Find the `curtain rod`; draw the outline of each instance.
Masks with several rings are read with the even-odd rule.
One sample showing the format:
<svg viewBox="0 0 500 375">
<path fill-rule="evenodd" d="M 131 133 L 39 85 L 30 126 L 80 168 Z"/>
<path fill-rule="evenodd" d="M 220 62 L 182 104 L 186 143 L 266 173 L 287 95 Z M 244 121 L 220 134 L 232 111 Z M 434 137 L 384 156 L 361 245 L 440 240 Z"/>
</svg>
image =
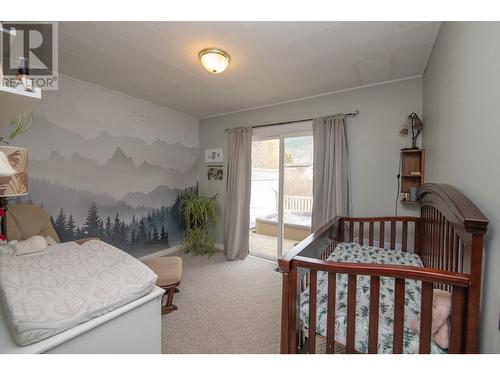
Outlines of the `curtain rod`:
<svg viewBox="0 0 500 375">
<path fill-rule="evenodd" d="M 283 122 L 273 123 L 258 125 L 251 126 L 252 130 L 254 128 L 266 127 L 270 126 L 283 125 L 307 121 L 311 121 L 315 118 L 305 118 L 307 119 L 296 120 Z M 349 117 L 355 117 L 360 113 L 357 109 L 356 111 L 345 113 L 344 116 Z M 329 116 L 325 116 L 323 117 L 336 116 L 334 115 L 330 115 Z M 232 130 L 228 128 L 229 129 L 225 129 L 225 131 Z M 336 114 L 336 115 L 340 115 L 343 113 L 338 113 L 340 114 Z"/>
</svg>

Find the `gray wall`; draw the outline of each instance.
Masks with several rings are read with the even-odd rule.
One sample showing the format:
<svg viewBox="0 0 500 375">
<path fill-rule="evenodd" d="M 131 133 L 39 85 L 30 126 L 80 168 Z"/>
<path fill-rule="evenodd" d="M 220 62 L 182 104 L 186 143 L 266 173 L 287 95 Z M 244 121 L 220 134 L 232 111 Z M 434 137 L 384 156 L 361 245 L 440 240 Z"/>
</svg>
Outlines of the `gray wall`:
<svg viewBox="0 0 500 375">
<path fill-rule="evenodd" d="M 500 146 L 500 124 L 498 118 L 498 108 L 500 101 L 500 23 L 482 23 L 460 22 L 443 24 L 424 77 L 424 143 L 427 150 L 427 175 L 429 180 L 449 183 L 460 189 L 480 208 L 490 221 L 486 242 L 482 310 L 481 337 L 481 351 L 488 353 L 500 353 L 500 332 L 498 328 L 500 296 L 498 287 L 500 283 L 500 239 L 497 227 L 500 223 Z"/>
<path fill-rule="evenodd" d="M 252 110 L 200 120 L 200 150 L 225 146 L 225 129 L 229 128 L 303 119 L 356 110 L 360 110 L 360 116 L 349 120 L 348 130 L 351 164 L 353 195 L 353 215 L 392 215 L 394 211 L 397 191 L 396 182 L 400 148 L 411 146 L 411 139 L 399 135 L 400 126 L 412 111 L 420 115 L 422 108 L 422 78 L 413 79 L 359 89 Z M 210 196 L 218 192 L 220 202 L 223 202 L 226 179 L 221 182 L 208 181 L 205 163 L 201 160 L 199 180 L 200 194 Z M 222 244 L 222 215 L 216 229 L 216 241 Z M 400 207 L 400 214 L 417 214 L 412 208 Z"/>
</svg>

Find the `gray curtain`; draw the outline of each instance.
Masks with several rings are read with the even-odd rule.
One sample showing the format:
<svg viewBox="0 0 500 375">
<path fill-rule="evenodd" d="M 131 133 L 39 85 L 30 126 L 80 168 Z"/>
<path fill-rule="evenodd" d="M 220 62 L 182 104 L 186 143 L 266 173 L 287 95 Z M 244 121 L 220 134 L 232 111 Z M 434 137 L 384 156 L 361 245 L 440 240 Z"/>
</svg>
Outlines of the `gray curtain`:
<svg viewBox="0 0 500 375">
<path fill-rule="evenodd" d="M 235 128 L 227 131 L 227 148 L 226 158 L 227 162 L 226 187 L 224 210 L 224 251 L 228 260 L 241 259 L 245 258 L 249 251 L 250 198 L 251 186 L 251 156 L 252 132 L 250 128 Z"/>
<path fill-rule="evenodd" d="M 350 177 L 348 148 L 345 116 L 341 115 L 336 115 L 313 120 L 314 157 L 313 166 L 314 170 L 313 183 L 313 197 L 312 230 L 315 231 L 337 215 L 350 215 Z"/>
</svg>

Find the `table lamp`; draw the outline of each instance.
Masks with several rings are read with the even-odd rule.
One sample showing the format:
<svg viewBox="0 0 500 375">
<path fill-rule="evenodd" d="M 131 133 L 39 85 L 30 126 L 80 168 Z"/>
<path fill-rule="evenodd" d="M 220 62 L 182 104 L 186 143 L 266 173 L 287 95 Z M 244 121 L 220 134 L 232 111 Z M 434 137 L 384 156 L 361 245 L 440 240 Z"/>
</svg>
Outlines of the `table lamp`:
<svg viewBox="0 0 500 375">
<path fill-rule="evenodd" d="M 6 235 L 6 215 L 8 202 L 8 198 L 20 196 L 28 194 L 28 149 L 16 147 L 4 146 L 0 146 L 0 207 L 3 211 L 3 215 L 1 225 L 1 231 L 3 235 Z"/>
</svg>

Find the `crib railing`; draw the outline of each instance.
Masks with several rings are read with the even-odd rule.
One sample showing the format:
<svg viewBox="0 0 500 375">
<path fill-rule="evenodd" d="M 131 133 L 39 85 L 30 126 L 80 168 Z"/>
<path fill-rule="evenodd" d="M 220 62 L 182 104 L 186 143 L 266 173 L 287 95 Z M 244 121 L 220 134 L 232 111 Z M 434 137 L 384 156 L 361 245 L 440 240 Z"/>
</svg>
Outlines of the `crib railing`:
<svg viewBox="0 0 500 375">
<path fill-rule="evenodd" d="M 475 353 L 478 349 L 479 310 L 483 240 L 489 221 L 468 198 L 449 185 L 435 184 L 425 184 L 419 192 L 419 199 L 421 206 L 421 217 L 389 217 L 359 218 L 337 217 L 314 232 L 278 260 L 283 275 L 281 353 L 296 353 L 300 348 L 302 340 L 299 324 L 299 292 L 309 287 L 308 352 L 315 353 L 317 275 L 319 271 L 328 272 L 327 331 L 326 353 L 334 352 L 335 278 L 336 274 L 347 274 L 347 333 L 345 349 L 349 354 L 355 352 L 356 294 L 357 276 L 364 275 L 370 278 L 369 333 L 368 353 L 376 353 L 379 311 L 378 306 L 381 277 L 395 278 L 394 300 L 393 353 L 400 353 L 403 347 L 405 280 L 410 279 L 422 282 L 419 353 L 429 353 L 431 347 L 432 311 L 433 289 L 437 287 L 451 292 L 452 305 L 449 353 Z M 412 251 L 420 256 L 425 267 L 367 264 L 357 264 L 333 262 L 327 259 L 338 243 L 344 241 L 377 246 L 390 250 Z"/>
<path fill-rule="evenodd" d="M 378 343 L 379 301 L 380 277 L 395 277 L 394 304 L 393 344 L 392 353 L 403 353 L 405 290 L 405 280 L 410 279 L 422 282 L 421 313 L 419 343 L 419 353 L 430 353 L 431 345 L 431 337 L 433 294 L 433 283 L 449 285 L 452 291 L 452 318 L 450 324 L 450 353 L 459 353 L 463 351 L 462 342 L 464 322 L 465 298 L 469 284 L 469 278 L 463 274 L 448 272 L 439 272 L 426 268 L 390 265 L 343 263 L 320 260 L 314 260 L 305 257 L 297 256 L 295 260 L 295 266 L 299 268 L 305 268 L 309 270 L 309 292 L 308 353 L 316 353 L 316 340 L 317 272 L 322 271 L 328 273 L 328 285 L 326 353 L 334 353 L 335 333 L 335 314 L 336 278 L 337 274 L 346 274 L 348 279 L 347 302 L 346 353 L 355 353 L 356 295 L 357 276 L 370 276 L 369 328 L 368 335 L 368 353 L 377 353 Z M 298 348 L 297 343 L 292 333 L 297 331 L 297 320 L 292 320 L 289 328 L 290 332 L 289 338 L 290 342 L 288 349 L 292 352 Z M 296 267 L 292 272 L 298 272 Z"/>
<path fill-rule="evenodd" d="M 369 218 L 339 217 L 340 222 L 341 231 L 339 235 L 341 241 L 356 242 L 363 245 L 375 246 L 386 249 L 407 251 L 412 250 L 419 254 L 419 232 L 420 218 L 408 216 L 401 216 L 399 217 L 375 217 Z"/>
</svg>

